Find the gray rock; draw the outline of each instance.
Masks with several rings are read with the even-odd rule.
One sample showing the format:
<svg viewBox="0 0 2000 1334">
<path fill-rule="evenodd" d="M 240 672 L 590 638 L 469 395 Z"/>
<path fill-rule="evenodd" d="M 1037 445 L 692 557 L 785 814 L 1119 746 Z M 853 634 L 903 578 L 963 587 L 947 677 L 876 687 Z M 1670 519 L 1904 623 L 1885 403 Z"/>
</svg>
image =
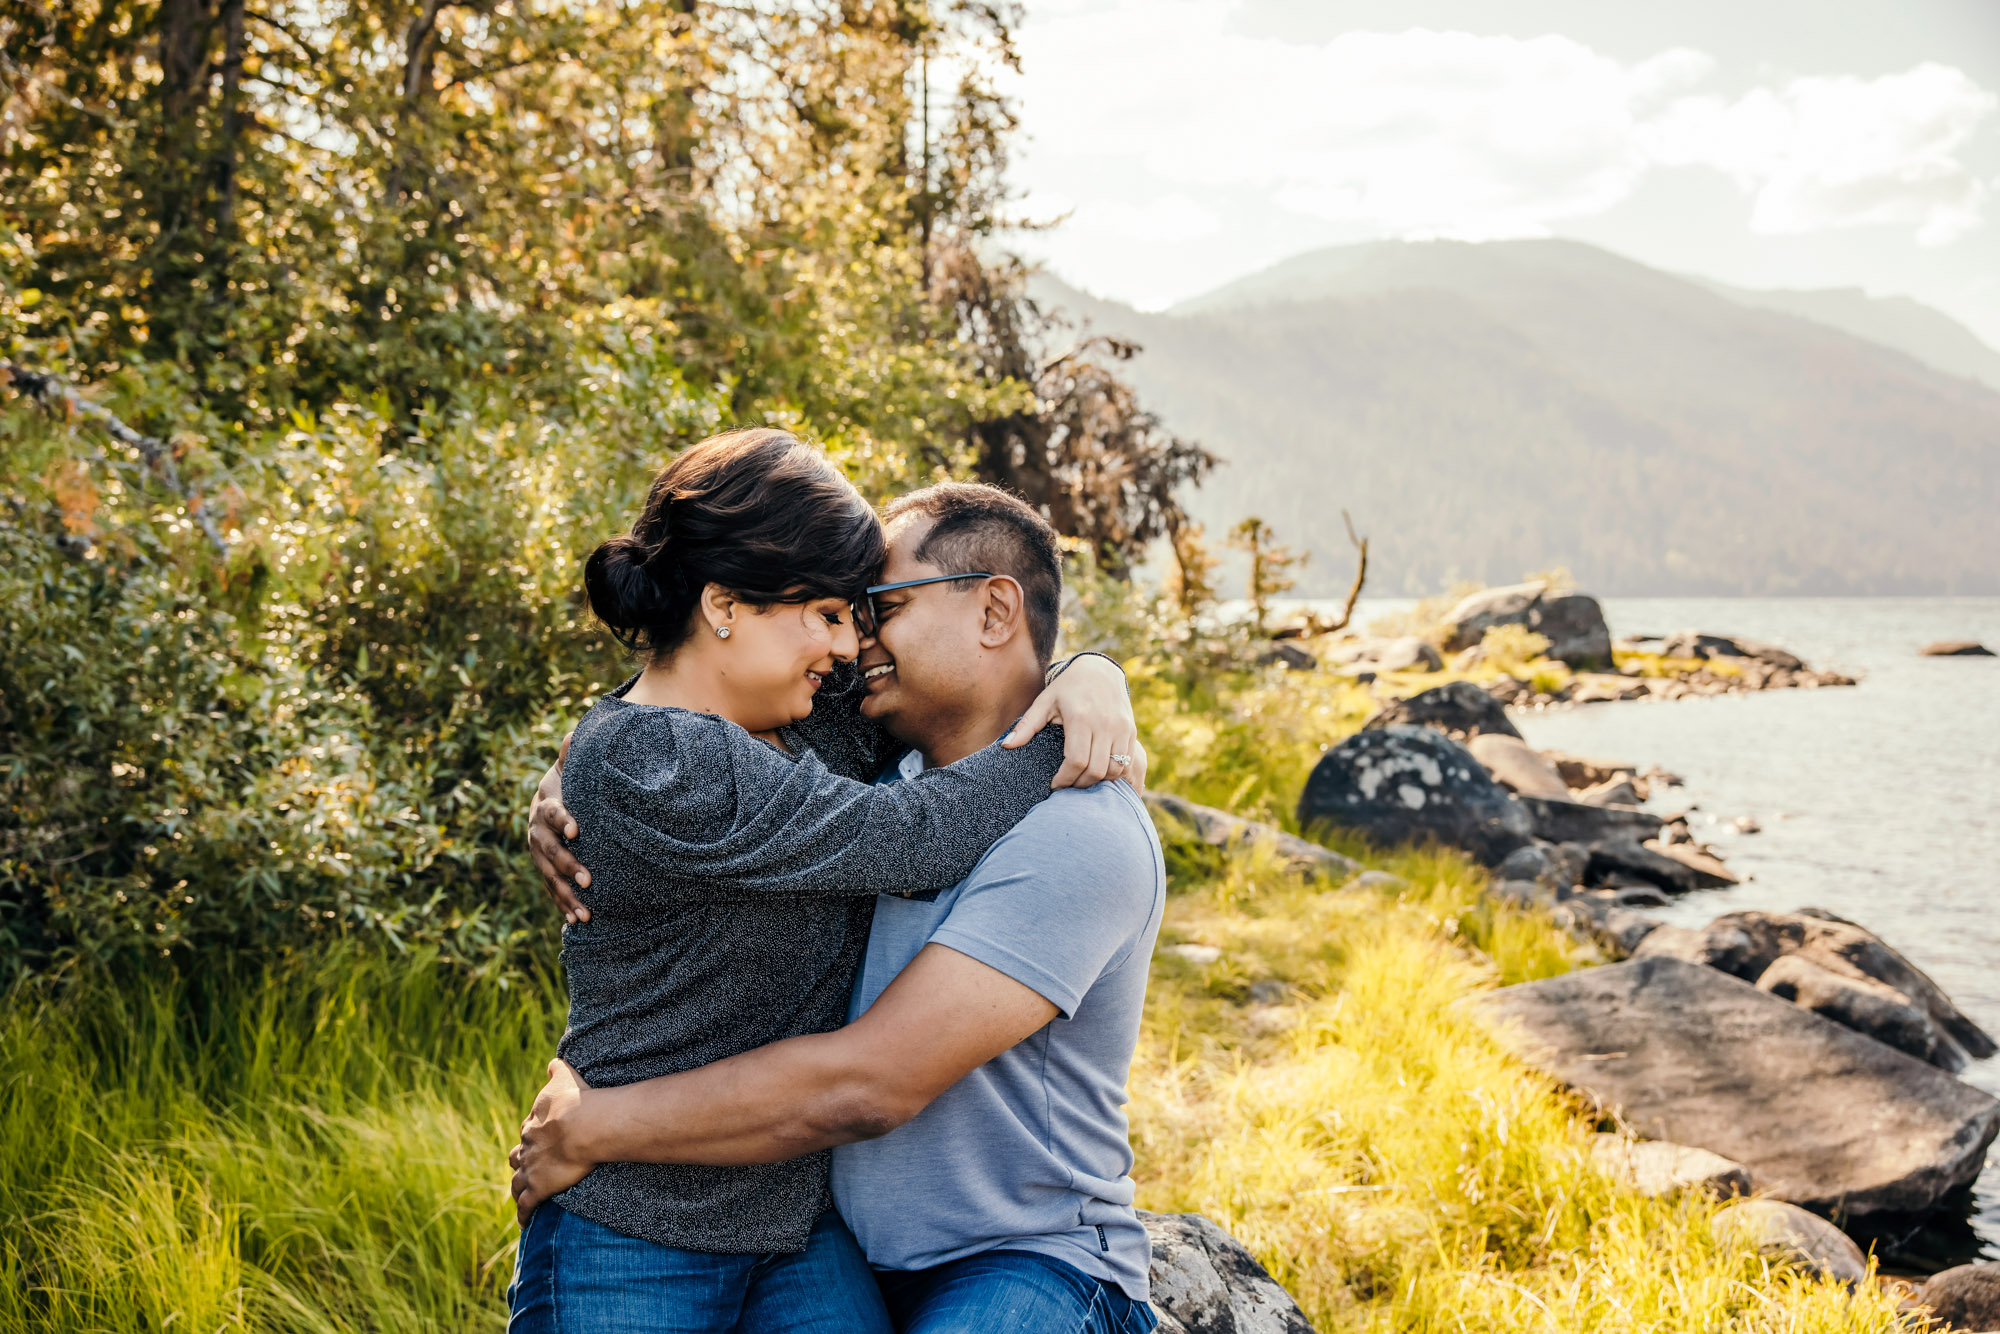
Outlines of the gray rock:
<svg viewBox="0 0 2000 1334">
<path fill-rule="evenodd" d="M 1644 799 L 1637 789 L 1633 775 L 1620 775 L 1576 792 L 1574 799 L 1580 803 L 1599 807 L 1622 806 L 1637 807 Z M 1569 795 L 1566 788 L 1563 793 L 1553 794 L 1559 799 L 1568 799 Z M 1551 794 L 1535 793 L 1538 797 Z"/>
<path fill-rule="evenodd" d="M 1548 656 L 1574 667 L 1609 666 L 1613 655 L 1611 636 L 1600 606 L 1594 598 L 1580 594 L 1552 595 L 1544 583 L 1531 583 L 1485 590 L 1465 598 L 1446 615 L 1447 651 L 1456 652 L 1480 643 L 1488 629 L 1507 624 L 1519 624 L 1549 640 Z"/>
<path fill-rule="evenodd" d="M 1638 775 L 1639 766 L 1633 763 L 1580 756 L 1557 750 L 1549 750 L 1541 753 L 1557 770 L 1567 786 L 1573 789 L 1588 788 L 1622 776 Z"/>
<path fill-rule="evenodd" d="M 1991 657 L 1996 656 L 1994 651 L 1976 641 L 1964 640 L 1940 641 L 1927 645 L 1919 651 L 1919 655 L 1928 657 L 1949 656 L 1978 656 Z"/>
<path fill-rule="evenodd" d="M 1694 872 L 1677 860 L 1652 847 L 1619 838 L 1605 838 L 1590 845 L 1590 859 L 1584 877 L 1589 884 L 1607 883 L 1615 878 L 1642 881 L 1656 886 L 1664 892 L 1677 895 L 1693 892 L 1699 885 Z"/>
<path fill-rule="evenodd" d="M 1822 910 L 1807 908 L 1796 913 L 1740 912 L 1720 916 L 1700 930 L 1705 942 L 1698 954 L 1679 955 L 1751 982 L 1759 981 L 1778 958 L 1797 953 L 1833 974 L 1882 983 L 1904 996 L 1930 1017 L 1935 1028 L 1971 1058 L 1982 1059 L 2000 1052 L 1992 1038 L 1957 1007 L 1934 981 L 1865 928 Z"/>
<path fill-rule="evenodd" d="M 1464 747 L 1431 728 L 1399 726 L 1364 730 L 1328 750 L 1315 765 L 1301 794 L 1297 814 L 1301 829 L 1326 825 L 1356 830 L 1380 845 L 1431 841 L 1462 849 L 1490 866 L 1529 842 L 1529 816 L 1488 774 Z"/>
<path fill-rule="evenodd" d="M 1521 908 L 1552 907 L 1558 902 L 1557 892 L 1549 885 L 1535 880 L 1499 879 L 1492 883 L 1488 892 L 1498 900 Z"/>
<path fill-rule="evenodd" d="M 1536 837 L 1552 843 L 1590 845 L 1608 838 L 1637 843 L 1657 837 L 1663 825 L 1662 817 L 1645 811 L 1591 806 L 1572 800 L 1560 800 L 1523 796 L 1519 802 L 1527 812 Z"/>
<path fill-rule="evenodd" d="M 1393 639 L 1363 639 L 1346 641 L 1336 645 L 1328 654 L 1335 664 L 1345 667 L 1371 669 L 1377 672 L 1394 671 L 1441 671 L 1445 662 L 1436 647 L 1420 637 L 1407 636 Z"/>
<path fill-rule="evenodd" d="M 1788 671 L 1802 671 L 1806 666 L 1798 657 L 1780 648 L 1751 640 L 1699 633 L 1690 629 L 1666 637 L 1662 649 L 1662 655 L 1670 658 L 1743 658 Z"/>
<path fill-rule="evenodd" d="M 2000 1102 L 1917 1059 L 1790 1004 L 1712 968 L 1651 956 L 1502 989 L 1485 997 L 1486 1011 L 1522 1058 L 1623 1117 L 1639 1134 L 1711 1150 L 1748 1167 L 1760 1191 L 1808 1208 L 1857 1215 L 1924 1212 L 1977 1176 L 1987 1147 L 2000 1129 Z"/>
<path fill-rule="evenodd" d="M 1740 883 L 1741 878 L 1709 852 L 1687 840 L 1674 841 L 1664 838 L 1648 841 L 1643 846 L 1647 849 L 1678 863 L 1690 873 L 1696 888 L 1722 888 Z"/>
<path fill-rule="evenodd" d="M 1579 880 L 1588 855 L 1576 860 L 1559 845 L 1532 843 L 1509 854 L 1494 870 L 1497 879 L 1534 881 L 1553 889 L 1560 896 L 1565 896 Z"/>
<path fill-rule="evenodd" d="M 1345 883 L 1341 888 L 1352 890 L 1373 890 L 1379 892 L 1399 891 L 1408 887 L 1408 882 L 1403 878 L 1386 871 L 1377 869 L 1364 871 Z"/>
<path fill-rule="evenodd" d="M 1726 1206 L 1716 1213 L 1712 1225 L 1717 1236 L 1749 1245 L 1768 1258 L 1795 1264 L 1826 1278 L 1850 1284 L 1860 1284 L 1868 1278 L 1867 1257 L 1854 1242 L 1831 1223 L 1799 1207 L 1776 1200 L 1742 1200 Z"/>
<path fill-rule="evenodd" d="M 1257 657 L 1258 665 L 1283 664 L 1288 670 L 1303 671 L 1315 670 L 1320 664 L 1312 653 L 1291 642 L 1277 642 Z"/>
<path fill-rule="evenodd" d="M 1483 732 L 1469 738 L 1466 743 L 1468 749 L 1499 783 L 1517 793 L 1559 800 L 1568 800 L 1569 791 L 1555 767 L 1518 737 Z"/>
<path fill-rule="evenodd" d="M 1151 1300 L 1162 1334 L 1316 1334 L 1295 1300 L 1237 1240 L 1207 1218 L 1194 1214 L 1161 1215 L 1138 1211 L 1151 1243 Z"/>
<path fill-rule="evenodd" d="M 1968 1063 L 1964 1050 L 1937 1028 L 1930 1015 L 1901 992 L 1875 979 L 1833 973 L 1799 952 L 1777 958 L 1755 983 L 1759 988 L 1955 1074 Z"/>
<path fill-rule="evenodd" d="M 1433 728 L 1459 738 L 1480 734 L 1492 734 L 1516 737 L 1520 735 L 1506 715 L 1503 707 L 1492 695 L 1469 682 L 1460 681 L 1439 686 L 1390 704 L 1363 724 L 1363 731 L 1400 726 L 1421 726 Z"/>
<path fill-rule="evenodd" d="M 1638 911 L 1619 906 L 1608 898 L 1594 895 L 1579 895 L 1558 904 L 1552 914 L 1556 922 L 1574 935 L 1595 945 L 1613 959 L 1625 959 L 1657 930 L 1664 929 L 1660 923 Z"/>
<path fill-rule="evenodd" d="M 1294 870 L 1347 877 L 1360 869 L 1360 864 L 1332 850 L 1260 822 L 1250 820 L 1165 793 L 1149 791 L 1144 796 L 1149 808 L 1190 828 L 1200 840 L 1212 846 L 1227 848 L 1268 842 Z"/>
<path fill-rule="evenodd" d="M 2000 1264 L 1981 1263 L 1963 1265 L 1941 1271 L 1925 1282 L 1917 1296 L 1933 1319 L 1961 1330 L 2000 1330 Z"/>
<path fill-rule="evenodd" d="M 1591 1157 L 1600 1170 L 1616 1177 L 1641 1194 L 1654 1197 L 1696 1190 L 1720 1198 L 1750 1194 L 1753 1180 L 1747 1168 L 1720 1155 L 1699 1148 L 1657 1140 L 1634 1140 L 1618 1134 L 1598 1134 L 1593 1137 Z"/>
</svg>

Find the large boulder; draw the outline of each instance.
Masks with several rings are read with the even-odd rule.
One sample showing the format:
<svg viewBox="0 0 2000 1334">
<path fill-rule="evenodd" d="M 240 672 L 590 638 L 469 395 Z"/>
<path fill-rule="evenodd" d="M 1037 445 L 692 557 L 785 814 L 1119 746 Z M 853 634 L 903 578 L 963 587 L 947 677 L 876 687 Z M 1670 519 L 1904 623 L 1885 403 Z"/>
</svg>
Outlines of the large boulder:
<svg viewBox="0 0 2000 1334">
<path fill-rule="evenodd" d="M 1796 1206 L 1776 1200 L 1741 1200 L 1724 1207 L 1714 1216 L 1712 1227 L 1718 1237 L 1747 1245 L 1769 1259 L 1797 1265 L 1823 1277 L 1852 1285 L 1864 1282 L 1868 1276 L 1867 1258 L 1855 1242 L 1827 1221 Z"/>
<path fill-rule="evenodd" d="M 1461 739 L 1475 735 L 1494 734 L 1519 738 L 1520 734 L 1507 717 L 1503 706 L 1487 692 L 1468 682 L 1460 681 L 1429 689 L 1408 698 L 1392 702 L 1363 724 L 1364 731 L 1390 727 L 1411 726 L 1430 727 Z"/>
<path fill-rule="evenodd" d="M 1778 647 L 1756 641 L 1685 630 L 1666 637 L 1662 649 L 1662 657 L 1687 659 L 1738 658 L 1760 662 L 1768 666 L 1793 671 L 1801 670 L 1806 666 L 1798 657 Z"/>
<path fill-rule="evenodd" d="M 1569 800 L 1569 791 L 1556 768 L 1518 737 L 1491 733 L 1473 735 L 1466 743 L 1469 750 L 1499 783 L 1517 793 L 1559 800 Z"/>
<path fill-rule="evenodd" d="M 1929 1310 L 1930 1317 L 1955 1329 L 1975 1331 L 2000 1330 L 2000 1263 L 1964 1264 L 1938 1272 L 1922 1285 L 1917 1299 Z"/>
<path fill-rule="evenodd" d="M 1938 1031 L 1930 1016 L 1899 991 L 1879 981 L 1831 972 L 1800 953 L 1781 956 L 1757 979 L 1756 987 L 1956 1074 L 1967 1063 L 1961 1048 Z"/>
<path fill-rule="evenodd" d="M 1929 1209 L 1977 1177 L 1987 1147 L 2000 1129 L 2000 1103 L 1934 1067 L 1718 971 L 1670 958 L 1648 957 L 1500 989 L 1482 1001 L 1505 1041 L 1526 1061 L 1620 1115 L 1640 1134 L 1710 1150 L 1747 1167 L 1761 1192 L 1822 1213 L 1918 1213 Z"/>
<path fill-rule="evenodd" d="M 1920 656 L 1980 656 L 1991 657 L 1996 656 L 1993 650 L 1976 641 L 1967 640 L 1937 641 L 1919 650 Z"/>
<path fill-rule="evenodd" d="M 1968 1058 L 1983 1058 L 2000 1052 L 1991 1036 L 1961 1011 L 1929 976 L 1865 928 L 1822 910 L 1807 908 L 1795 913 L 1741 912 L 1720 916 L 1696 932 L 1669 933 L 1647 941 L 1638 954 L 1670 954 L 1758 984 L 1780 959 L 1795 955 L 1832 977 L 1780 970 L 1767 990 L 1808 998 L 1801 1003 L 1951 1071 L 1962 1068 Z M 1930 1021 L 1926 1031 L 1900 1011 L 1875 1002 L 1899 998 Z M 1886 988 L 1887 993 L 1837 989 L 1839 978 Z"/>
<path fill-rule="evenodd" d="M 1366 730 L 1349 737 L 1323 754 L 1310 774 L 1296 812 L 1302 829 L 1322 824 L 1357 830 L 1379 845 L 1435 841 L 1464 850 L 1490 866 L 1529 842 L 1530 822 L 1526 813 L 1464 747 L 1430 727 L 1397 726 Z"/>
<path fill-rule="evenodd" d="M 1316 1334 L 1295 1300 L 1237 1240 L 1207 1218 L 1194 1214 L 1161 1215 L 1138 1211 L 1151 1243 L 1150 1296 L 1161 1334 Z"/>
<path fill-rule="evenodd" d="M 1613 656 L 1611 636 L 1600 606 L 1595 599 L 1583 594 L 1552 594 L 1544 582 L 1529 583 L 1485 590 L 1464 599 L 1446 615 L 1447 651 L 1456 652 L 1479 644 L 1488 630 L 1500 625 L 1519 624 L 1549 640 L 1548 656 L 1576 667 L 1609 666 Z"/>
<path fill-rule="evenodd" d="M 1360 864 L 1332 850 L 1260 822 L 1249 820 L 1219 809 L 1195 803 L 1170 794 L 1149 791 L 1144 795 L 1148 807 L 1190 829 L 1203 843 L 1224 849 L 1266 842 L 1296 871 L 1317 872 L 1346 879 L 1361 870 Z"/>
</svg>

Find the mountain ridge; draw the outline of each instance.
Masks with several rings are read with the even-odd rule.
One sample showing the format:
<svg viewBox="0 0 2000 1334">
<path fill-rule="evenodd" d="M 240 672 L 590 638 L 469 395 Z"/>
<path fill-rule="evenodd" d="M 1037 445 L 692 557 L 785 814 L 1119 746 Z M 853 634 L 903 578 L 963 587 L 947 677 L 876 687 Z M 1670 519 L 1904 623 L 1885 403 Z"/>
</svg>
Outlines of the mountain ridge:
<svg viewBox="0 0 2000 1334">
<path fill-rule="evenodd" d="M 1133 338 L 1146 349 L 1128 365 L 1132 380 L 1170 428 L 1202 440 L 1229 461 L 1189 504 L 1213 529 L 1254 511 L 1319 557 L 1299 587 L 1306 595 L 1338 592 L 1351 558 L 1337 515 L 1345 507 L 1373 534 L 1378 592 L 1421 594 L 1463 578 L 1504 583 L 1526 571 L 1565 563 L 1596 591 L 1617 594 L 2000 592 L 2000 554 L 1987 521 L 2000 499 L 2000 392 L 1882 344 L 1573 241 L 1378 243 L 1305 255 L 1156 315 L 1039 282 L 1045 303 L 1071 307 L 1092 328 Z"/>
</svg>

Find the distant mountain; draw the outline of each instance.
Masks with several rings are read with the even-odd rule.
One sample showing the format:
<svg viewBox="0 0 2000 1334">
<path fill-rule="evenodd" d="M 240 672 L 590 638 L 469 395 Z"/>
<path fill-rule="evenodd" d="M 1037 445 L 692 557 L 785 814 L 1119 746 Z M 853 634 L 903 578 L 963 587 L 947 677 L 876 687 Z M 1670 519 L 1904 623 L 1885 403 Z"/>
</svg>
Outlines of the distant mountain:
<svg viewBox="0 0 2000 1334">
<path fill-rule="evenodd" d="M 1255 512 L 1316 556 L 1301 593 L 1341 592 L 1353 566 L 1338 514 L 1344 506 L 1373 539 L 1371 593 L 1433 592 L 1456 580 L 1512 581 L 1526 571 L 1567 564 L 1590 589 L 1610 595 L 2000 593 L 2000 392 L 1834 326 L 1711 288 L 1572 241 L 1486 243 L 1386 242 L 1313 252 L 1159 314 L 1143 314 L 1040 279 L 1037 294 L 1095 327 L 1144 344 L 1130 371 L 1145 400 L 1177 431 L 1200 439 L 1228 460 L 1190 506 L 1213 529 Z"/>
<path fill-rule="evenodd" d="M 1971 330 L 1940 311 L 1903 296 L 1871 297 L 1859 288 L 1757 291 L 1691 278 L 1738 303 L 1796 315 L 1903 352 L 1941 371 L 1985 382 L 1989 387 L 2000 388 L 2000 352 L 1986 344 Z"/>
</svg>

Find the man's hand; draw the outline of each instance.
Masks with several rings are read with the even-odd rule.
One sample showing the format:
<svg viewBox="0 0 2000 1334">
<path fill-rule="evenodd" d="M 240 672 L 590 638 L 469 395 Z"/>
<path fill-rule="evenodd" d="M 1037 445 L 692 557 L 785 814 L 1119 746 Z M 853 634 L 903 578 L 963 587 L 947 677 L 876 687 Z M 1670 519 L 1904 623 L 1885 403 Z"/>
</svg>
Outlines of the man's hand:
<svg viewBox="0 0 2000 1334">
<path fill-rule="evenodd" d="M 1147 755 L 1139 740 L 1124 673 L 1110 659 L 1094 654 L 1076 658 L 1038 697 L 1002 743 L 1008 749 L 1024 745 L 1050 722 L 1060 722 L 1065 730 L 1065 759 L 1051 783 L 1052 789 L 1091 786 L 1103 780 L 1123 778 L 1137 791 L 1144 791 Z M 1127 757 L 1123 765 L 1112 760 L 1113 755 Z"/>
<path fill-rule="evenodd" d="M 558 1058 L 548 1064 L 549 1079 L 537 1096 L 529 1117 L 523 1122 L 520 1142 L 510 1151 L 509 1161 L 514 1170 L 510 1189 L 516 1205 L 518 1222 L 525 1227 L 537 1204 L 576 1183 L 596 1165 L 577 1156 L 572 1149 L 570 1132 L 590 1090 L 574 1069 Z"/>
<path fill-rule="evenodd" d="M 545 893 L 562 912 L 566 923 L 589 922 L 590 912 L 577 896 L 577 890 L 591 885 L 590 873 L 570 852 L 564 841 L 576 837 L 578 829 L 562 801 L 561 777 L 573 733 L 564 737 L 556 764 L 550 768 L 539 783 L 531 806 L 529 832 L 530 858 L 542 880 Z"/>
</svg>

